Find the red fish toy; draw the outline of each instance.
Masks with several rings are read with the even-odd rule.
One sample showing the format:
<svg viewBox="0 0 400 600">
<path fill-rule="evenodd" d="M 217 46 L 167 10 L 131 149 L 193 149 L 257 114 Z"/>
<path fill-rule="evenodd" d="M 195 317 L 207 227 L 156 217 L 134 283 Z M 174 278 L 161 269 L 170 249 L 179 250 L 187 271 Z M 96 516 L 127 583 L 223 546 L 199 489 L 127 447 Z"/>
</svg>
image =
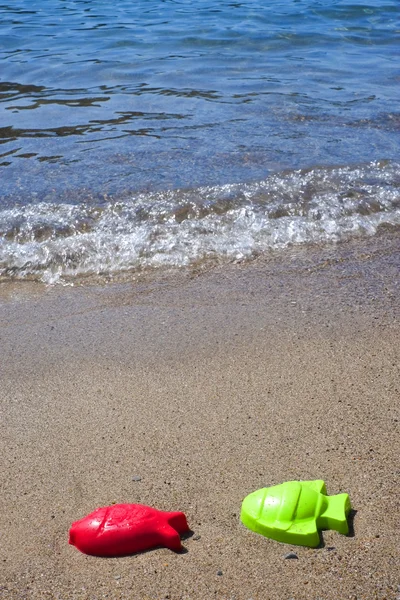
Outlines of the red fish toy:
<svg viewBox="0 0 400 600">
<path fill-rule="evenodd" d="M 84 518 L 73 523 L 69 533 L 69 543 L 77 548 L 83 553 L 96 556 L 108 557 L 125 556 L 160 546 L 166 547 L 174 551 L 182 550 L 180 534 L 189 531 L 186 516 L 181 512 L 165 512 L 141 504 L 117 504 L 107 507 L 99 508 Z"/>
</svg>

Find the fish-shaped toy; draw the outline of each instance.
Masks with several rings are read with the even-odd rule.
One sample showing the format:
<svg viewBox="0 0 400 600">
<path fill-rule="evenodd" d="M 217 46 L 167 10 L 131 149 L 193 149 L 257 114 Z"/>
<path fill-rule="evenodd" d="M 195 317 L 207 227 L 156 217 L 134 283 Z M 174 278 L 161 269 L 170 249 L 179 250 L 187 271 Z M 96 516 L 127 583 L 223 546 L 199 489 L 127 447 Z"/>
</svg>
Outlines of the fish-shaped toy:
<svg viewBox="0 0 400 600">
<path fill-rule="evenodd" d="M 180 534 L 189 531 L 186 516 L 181 512 L 165 512 L 141 504 L 117 504 L 111 506 L 99 508 L 84 518 L 73 523 L 69 533 L 69 543 L 77 548 L 83 553 L 96 556 L 108 557 L 125 556 L 159 546 L 163 546 L 175 551 L 182 550 Z"/>
<path fill-rule="evenodd" d="M 349 496 L 345 493 L 327 497 L 325 482 L 321 480 L 313 481 L 292 481 L 253 492 L 244 499 L 241 511 L 241 521 L 250 529 L 267 537 L 281 542 L 311 547 L 315 547 L 320 544 L 319 529 L 333 529 L 345 535 L 349 532 L 347 517 L 351 508 Z"/>
</svg>

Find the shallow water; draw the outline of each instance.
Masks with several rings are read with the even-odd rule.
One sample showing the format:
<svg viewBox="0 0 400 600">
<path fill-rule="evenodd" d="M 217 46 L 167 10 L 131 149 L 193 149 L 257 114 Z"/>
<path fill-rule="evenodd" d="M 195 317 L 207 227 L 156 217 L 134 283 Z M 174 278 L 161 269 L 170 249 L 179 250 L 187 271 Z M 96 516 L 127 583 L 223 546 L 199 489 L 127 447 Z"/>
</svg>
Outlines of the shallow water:
<svg viewBox="0 0 400 600">
<path fill-rule="evenodd" d="M 236 260 L 295 244 L 318 243 L 374 234 L 380 226 L 399 224 L 399 131 L 400 127 L 399 54 L 400 6 L 396 0 L 340 1 L 295 0 L 230 2 L 141 0 L 137 2 L 100 0 L 15 0 L 0 5 L 0 273 L 3 278 L 37 278 L 48 282 L 94 273 L 109 274 L 125 271 Z"/>
</svg>

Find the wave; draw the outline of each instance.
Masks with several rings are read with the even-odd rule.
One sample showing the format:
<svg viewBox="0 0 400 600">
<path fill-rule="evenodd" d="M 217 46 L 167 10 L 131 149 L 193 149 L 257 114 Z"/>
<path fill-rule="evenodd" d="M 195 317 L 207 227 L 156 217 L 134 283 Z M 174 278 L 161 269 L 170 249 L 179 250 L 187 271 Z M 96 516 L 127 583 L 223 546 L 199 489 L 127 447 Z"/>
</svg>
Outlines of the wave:
<svg viewBox="0 0 400 600">
<path fill-rule="evenodd" d="M 272 250 L 300 244 L 319 244 L 375 234 L 380 226 L 400 226 L 400 164 L 387 161 L 378 161 L 363 165 L 332 168 L 319 167 L 274 174 L 260 182 L 201 187 L 196 189 L 133 194 L 98 205 L 42 202 L 0 210 L 0 280 L 35 280 L 49 283 L 64 282 L 92 275 L 109 278 L 125 272 L 134 273 L 163 268 L 189 267 L 203 263 L 221 263 L 249 259 Z"/>
</svg>

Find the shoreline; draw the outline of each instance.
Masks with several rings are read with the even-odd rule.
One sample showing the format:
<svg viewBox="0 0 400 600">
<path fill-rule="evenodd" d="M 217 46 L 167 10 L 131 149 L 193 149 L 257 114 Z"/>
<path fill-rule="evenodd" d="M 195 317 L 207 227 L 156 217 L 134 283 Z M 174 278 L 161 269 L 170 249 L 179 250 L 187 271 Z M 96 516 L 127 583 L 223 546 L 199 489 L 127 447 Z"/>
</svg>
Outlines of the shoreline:
<svg viewBox="0 0 400 600">
<path fill-rule="evenodd" d="M 396 599 L 399 585 L 398 528 L 398 380 L 399 360 L 398 233 L 354 243 L 291 252 L 280 258 L 215 269 L 197 276 L 192 273 L 135 284 L 51 289 L 7 285 L 0 295 L 1 377 L 3 480 L 0 526 L 2 532 L 0 598 L 119 599 L 233 599 Z M 323 532 L 323 547 L 311 549 L 280 544 L 247 530 L 239 521 L 241 501 L 253 490 L 293 479 L 325 479 L 329 495 L 347 491 L 354 510 L 354 536 L 345 537 L 333 531 Z M 162 548 L 132 557 L 105 560 L 83 555 L 67 543 L 70 524 L 100 506 L 116 502 L 139 502 L 165 510 L 183 510 L 194 535 L 182 541 L 187 552 L 178 555 Z M 284 560 L 285 553 L 295 551 L 300 560 Z"/>
</svg>

